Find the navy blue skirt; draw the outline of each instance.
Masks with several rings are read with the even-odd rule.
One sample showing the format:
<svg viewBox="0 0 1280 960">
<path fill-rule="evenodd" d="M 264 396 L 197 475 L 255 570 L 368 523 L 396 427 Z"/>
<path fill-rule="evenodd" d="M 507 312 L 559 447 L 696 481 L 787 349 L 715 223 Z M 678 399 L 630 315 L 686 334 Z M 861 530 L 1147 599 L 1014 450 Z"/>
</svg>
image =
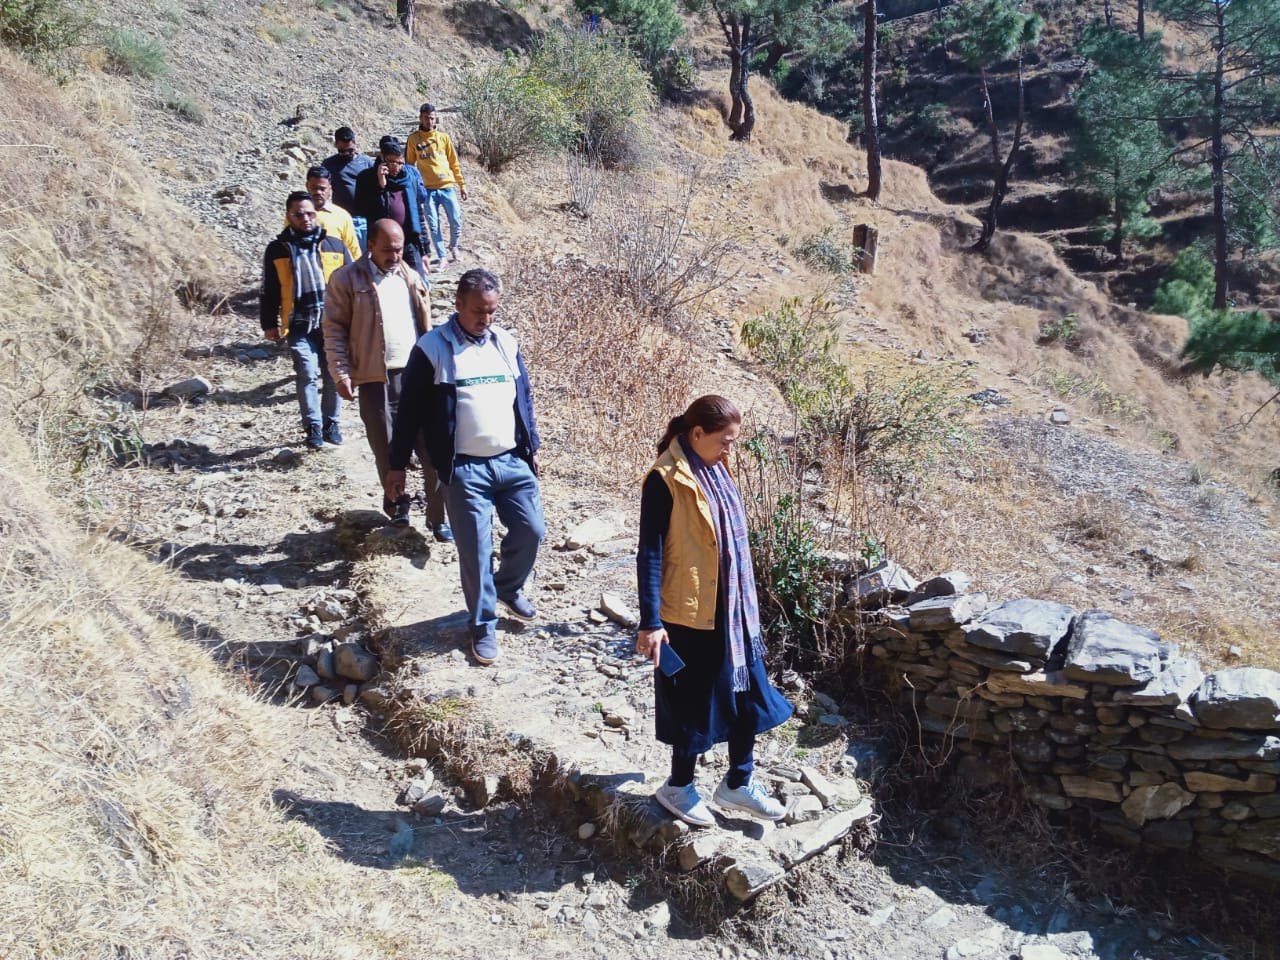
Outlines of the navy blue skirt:
<svg viewBox="0 0 1280 960">
<path fill-rule="evenodd" d="M 663 622 L 673 649 L 687 665 L 672 678 L 655 670 L 655 698 L 656 736 L 660 742 L 701 754 L 736 733 L 758 735 L 783 723 L 793 715 L 794 707 L 769 681 L 764 662 L 754 656 L 749 662 L 748 690 L 735 693 L 732 688 L 732 666 L 727 647 L 722 613 L 718 609 L 716 629 L 699 630 Z M 749 643 L 745 651 L 750 658 L 752 654 Z"/>
</svg>

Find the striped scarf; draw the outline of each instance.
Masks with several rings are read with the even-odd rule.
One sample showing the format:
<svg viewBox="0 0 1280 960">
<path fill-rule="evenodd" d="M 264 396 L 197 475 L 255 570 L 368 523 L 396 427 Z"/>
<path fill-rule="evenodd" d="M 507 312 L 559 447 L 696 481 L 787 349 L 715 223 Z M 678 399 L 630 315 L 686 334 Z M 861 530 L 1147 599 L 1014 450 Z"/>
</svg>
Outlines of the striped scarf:
<svg viewBox="0 0 1280 960">
<path fill-rule="evenodd" d="M 326 234 L 322 227 L 302 234 L 290 228 L 287 232 L 286 242 L 290 252 L 293 281 L 293 308 L 289 322 L 290 329 L 309 333 L 319 325 L 323 314 L 325 283 L 318 247 Z"/>
<path fill-rule="evenodd" d="M 748 658 L 745 641 L 749 639 L 752 658 L 763 659 L 765 653 L 760 629 L 758 603 L 745 510 L 739 491 L 722 460 L 708 466 L 694 451 L 687 436 L 680 436 L 680 445 L 686 453 L 695 477 L 710 506 L 719 548 L 721 596 L 724 601 L 728 650 L 733 668 L 732 687 L 734 692 L 746 691 L 749 685 Z"/>
</svg>

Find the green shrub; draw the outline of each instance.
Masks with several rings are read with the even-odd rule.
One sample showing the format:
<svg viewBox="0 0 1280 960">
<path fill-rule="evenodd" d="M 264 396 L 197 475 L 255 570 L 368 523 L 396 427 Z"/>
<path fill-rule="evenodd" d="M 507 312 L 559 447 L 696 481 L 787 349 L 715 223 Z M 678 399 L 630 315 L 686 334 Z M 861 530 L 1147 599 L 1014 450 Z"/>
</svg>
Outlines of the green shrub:
<svg viewBox="0 0 1280 960">
<path fill-rule="evenodd" d="M 70 52 L 82 43 L 94 19 L 93 7 L 71 0 L 0 0 L 0 43 L 16 51 L 38 66 L 58 76 L 67 65 Z"/>
<path fill-rule="evenodd" d="M 542 77 L 531 73 L 526 64 L 509 52 L 500 64 L 462 70 L 458 77 L 459 111 L 467 125 L 469 136 L 476 148 L 481 165 L 492 173 L 497 172 L 515 160 L 563 145 L 572 134 L 572 118 L 559 91 Z"/>
<path fill-rule="evenodd" d="M 639 159 L 643 120 L 656 103 L 649 76 L 638 60 L 620 43 L 604 34 L 557 28 L 548 32 L 541 38 L 531 57 L 530 72 L 556 93 L 573 118 L 578 146 L 610 167 L 629 166 Z"/>
<path fill-rule="evenodd" d="M 190 94 L 172 89 L 166 93 L 164 99 L 164 106 L 179 117 L 194 124 L 203 124 L 206 118 L 206 112 L 204 106 Z"/>
<path fill-rule="evenodd" d="M 809 236 L 797 248 L 797 254 L 809 267 L 839 276 L 843 276 L 852 272 L 853 266 L 850 254 L 841 244 L 837 237 L 835 225 L 829 225 L 820 232 Z"/>
<path fill-rule="evenodd" d="M 574 0 L 574 6 L 581 14 L 600 16 L 609 22 L 632 51 L 652 68 L 662 60 L 685 33 L 684 24 L 675 0 Z"/>
<path fill-rule="evenodd" d="M 747 320 L 741 325 L 740 338 L 743 345 L 777 385 L 783 396 L 805 422 L 820 430 L 836 427 L 846 404 L 853 392 L 847 369 L 835 352 L 839 341 L 838 325 L 831 314 L 831 305 L 821 298 L 815 298 L 806 303 L 795 297 L 783 302 L 778 309 Z"/>
<path fill-rule="evenodd" d="M 1181 252 L 1162 278 L 1156 290 L 1152 312 L 1179 315 L 1190 321 L 1201 319 L 1211 310 L 1214 292 L 1214 269 L 1212 264 L 1193 248 Z"/>
<path fill-rule="evenodd" d="M 906 486 L 932 474 L 943 461 L 970 455 L 976 443 L 966 421 L 966 410 L 959 376 L 948 371 L 928 369 L 895 379 L 876 372 L 867 372 L 846 409 L 845 438 L 859 472 L 884 482 L 895 497 Z"/>
<path fill-rule="evenodd" d="M 951 111 L 946 105 L 937 103 L 927 105 L 918 112 L 917 119 L 920 128 L 926 137 L 932 140 L 942 140 L 959 132 L 961 126 Z"/>
<path fill-rule="evenodd" d="M 166 48 L 162 42 L 144 36 L 132 30 L 122 28 L 112 31 L 107 40 L 107 60 L 109 68 L 115 72 L 149 79 L 164 76 L 169 70 Z"/>
<path fill-rule="evenodd" d="M 1071 343 L 1079 333 L 1078 316 L 1073 313 L 1069 313 L 1059 319 L 1044 321 L 1039 330 L 1039 343 L 1046 344 L 1057 342 Z"/>
</svg>

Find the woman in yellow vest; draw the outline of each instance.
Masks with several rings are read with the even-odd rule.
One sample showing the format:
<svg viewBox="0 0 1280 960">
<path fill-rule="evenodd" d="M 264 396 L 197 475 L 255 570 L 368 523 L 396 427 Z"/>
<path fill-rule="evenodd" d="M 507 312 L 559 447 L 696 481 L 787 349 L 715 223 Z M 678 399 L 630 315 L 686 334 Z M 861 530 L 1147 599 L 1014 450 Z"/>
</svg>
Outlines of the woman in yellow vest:
<svg viewBox="0 0 1280 960">
<path fill-rule="evenodd" d="M 711 826 L 715 821 L 693 782 L 698 756 L 722 741 L 728 744 L 730 769 L 714 791 L 713 802 L 727 812 L 741 811 L 765 820 L 780 820 L 786 809 L 753 778 L 755 736 L 788 720 L 794 707 L 771 685 L 766 674 L 745 508 L 726 464 L 743 419 L 735 404 L 723 397 L 708 394 L 694 401 L 685 413 L 672 419 L 658 446 L 659 455 L 642 488 L 637 564 L 641 613 L 637 651 L 655 662 L 656 737 L 672 747 L 671 777 L 654 794 L 659 803 L 677 817 L 694 826 Z"/>
</svg>

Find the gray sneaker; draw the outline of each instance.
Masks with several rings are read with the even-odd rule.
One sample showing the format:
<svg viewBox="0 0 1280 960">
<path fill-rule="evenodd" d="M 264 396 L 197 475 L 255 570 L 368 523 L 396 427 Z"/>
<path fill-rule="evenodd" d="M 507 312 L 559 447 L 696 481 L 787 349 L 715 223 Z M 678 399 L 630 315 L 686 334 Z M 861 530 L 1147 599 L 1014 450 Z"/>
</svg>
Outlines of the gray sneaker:
<svg viewBox="0 0 1280 960">
<path fill-rule="evenodd" d="M 500 648 L 495 634 L 485 633 L 473 637 L 471 644 L 472 655 L 477 662 L 482 665 L 492 664 L 500 655 Z"/>
<path fill-rule="evenodd" d="M 658 803 L 679 819 L 693 826 L 704 827 L 714 826 L 715 821 L 712 812 L 697 792 L 696 786 L 692 783 L 681 787 L 672 786 L 668 780 L 656 791 L 654 796 Z"/>
<path fill-rule="evenodd" d="M 781 802 L 769 795 L 766 791 L 753 777 L 743 786 L 729 789 L 726 776 L 717 787 L 712 800 L 719 806 L 725 809 L 746 812 L 758 819 L 775 821 L 783 818 L 787 809 Z"/>
</svg>

